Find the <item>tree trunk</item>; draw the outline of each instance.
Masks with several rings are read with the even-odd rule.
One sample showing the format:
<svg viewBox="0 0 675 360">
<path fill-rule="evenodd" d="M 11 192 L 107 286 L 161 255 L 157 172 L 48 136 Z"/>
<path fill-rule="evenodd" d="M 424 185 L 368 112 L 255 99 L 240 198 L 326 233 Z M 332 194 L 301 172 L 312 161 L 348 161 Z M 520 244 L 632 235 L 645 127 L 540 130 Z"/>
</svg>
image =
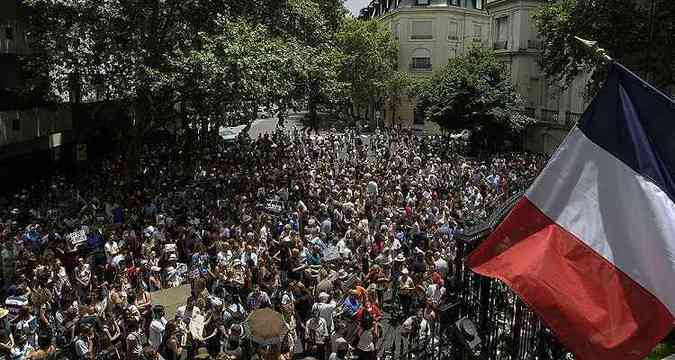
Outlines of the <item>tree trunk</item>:
<svg viewBox="0 0 675 360">
<path fill-rule="evenodd" d="M 130 179 L 135 177 L 137 175 L 141 152 L 142 142 L 147 119 L 146 112 L 148 108 L 148 96 L 145 91 L 141 90 L 138 94 L 133 106 L 132 125 L 129 134 L 129 145 L 126 156 L 127 174 Z"/>
<path fill-rule="evenodd" d="M 391 124 L 392 130 L 395 126 L 395 122 L 396 114 L 397 107 L 395 103 L 392 103 L 391 110 Z"/>
</svg>

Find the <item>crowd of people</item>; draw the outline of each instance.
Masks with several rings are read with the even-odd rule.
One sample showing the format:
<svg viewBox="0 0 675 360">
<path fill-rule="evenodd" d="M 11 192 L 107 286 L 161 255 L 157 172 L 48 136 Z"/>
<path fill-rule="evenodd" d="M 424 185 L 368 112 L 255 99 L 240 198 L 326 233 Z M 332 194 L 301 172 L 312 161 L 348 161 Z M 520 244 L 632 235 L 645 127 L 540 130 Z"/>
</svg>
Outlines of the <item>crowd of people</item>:
<svg viewBox="0 0 675 360">
<path fill-rule="evenodd" d="M 0 207 L 0 254 L 4 304 L 0 311 L 0 351 L 9 359 L 299 359 L 311 356 L 318 360 L 375 359 L 381 354 L 384 314 L 401 317 L 400 333 L 409 338 L 408 346 L 433 336 L 438 309 L 452 292 L 454 234 L 485 219 L 506 197 L 528 186 L 545 162 L 541 157 L 523 152 L 497 154 L 481 160 L 463 156 L 442 137 L 420 137 L 396 131 L 363 136 L 351 131 L 313 136 L 294 130 L 214 146 L 185 154 L 184 145 L 172 138 L 145 144 L 137 173 L 133 177 L 123 160 L 107 160 L 85 174 L 50 176 L 4 198 Z M 277 343 L 261 345 L 251 340 L 245 322 L 249 314 L 269 307 L 281 314 L 288 328 Z M 157 291 L 190 286 L 186 301 L 169 316 L 165 307 L 152 300 Z M 199 314 L 201 325 L 196 334 L 192 322 Z"/>
</svg>

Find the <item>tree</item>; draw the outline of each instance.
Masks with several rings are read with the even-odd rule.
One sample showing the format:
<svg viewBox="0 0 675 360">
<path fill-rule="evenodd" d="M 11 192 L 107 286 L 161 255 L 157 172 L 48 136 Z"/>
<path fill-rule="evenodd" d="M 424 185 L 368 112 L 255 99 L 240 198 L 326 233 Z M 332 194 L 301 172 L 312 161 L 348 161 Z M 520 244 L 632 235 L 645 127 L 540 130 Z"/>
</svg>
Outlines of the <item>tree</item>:
<svg viewBox="0 0 675 360">
<path fill-rule="evenodd" d="M 592 73 L 588 86 L 589 95 L 593 95 L 606 76 L 606 66 L 602 66 L 603 60 L 574 40 L 575 35 L 585 39 L 593 40 L 611 56 L 639 74 L 656 86 L 665 90 L 675 85 L 675 29 L 672 25 L 675 17 L 675 3 L 671 0 L 605 0 L 601 1 L 581 0 L 549 0 L 533 14 L 538 31 L 544 38 L 542 55 L 540 64 L 547 76 L 564 84 L 569 84 L 576 76 L 586 73 Z"/>
<path fill-rule="evenodd" d="M 413 84 L 413 82 L 407 72 L 395 71 L 391 75 L 385 82 L 386 100 L 391 114 L 392 128 L 396 119 L 398 107 L 401 105 L 402 98 L 405 96 L 412 96 L 411 91 Z"/>
<path fill-rule="evenodd" d="M 426 119 L 436 122 L 443 128 L 448 130 L 469 129 L 478 138 L 497 144 L 503 136 L 520 132 L 533 120 L 523 114 L 524 101 L 510 82 L 510 78 L 504 67 L 499 61 L 492 50 L 473 48 L 466 54 L 449 60 L 446 66 L 434 73 L 432 77 L 421 83 L 419 90 L 418 105 L 424 112 Z"/>
<path fill-rule="evenodd" d="M 303 72 L 301 68 L 308 55 L 318 49 L 331 49 L 336 29 L 341 26 L 345 8 L 339 0 L 266 0 L 255 2 L 244 0 L 109 0 L 87 1 L 51 0 L 25 0 L 23 4 L 27 14 L 27 32 L 34 52 L 26 64 L 33 76 L 30 88 L 37 89 L 49 83 L 51 97 L 63 101 L 70 95 L 89 94 L 95 85 L 103 85 L 106 97 L 129 109 L 133 119 L 129 133 L 130 143 L 127 160 L 133 173 L 136 166 L 141 138 L 145 132 L 177 117 L 174 109 L 179 103 L 184 121 L 195 121 L 205 135 L 213 121 L 222 121 L 224 117 L 253 120 L 260 105 L 277 105 L 284 109 L 307 96 L 308 90 L 302 80 Z"/>
<path fill-rule="evenodd" d="M 396 60 L 398 56 L 398 43 L 391 32 L 379 21 L 369 20 L 348 19 L 341 30 L 336 35 L 337 48 L 343 53 L 341 63 L 340 80 L 350 85 L 350 105 L 348 109 L 350 117 L 361 120 L 362 111 L 365 110 L 365 119 L 372 119 L 377 109 L 381 108 L 385 95 L 385 83 L 392 75 L 396 68 Z"/>
<path fill-rule="evenodd" d="M 259 24 L 254 25 L 242 20 L 235 22 L 222 20 L 221 32 L 212 36 L 203 35 L 203 47 L 178 56 L 174 59 L 175 71 L 175 79 L 181 98 L 189 99 L 185 107 L 205 130 L 211 124 L 213 129 L 217 129 L 220 124 L 227 123 L 233 125 L 232 118 L 245 123 L 255 119 L 259 109 L 263 105 L 268 108 L 280 108 L 285 106 L 295 87 L 295 80 L 302 60 L 299 56 L 299 47 L 279 37 L 272 37 L 267 27 Z"/>
<path fill-rule="evenodd" d="M 131 175 L 136 171 L 141 139 L 144 133 L 172 118 L 174 104 L 179 102 L 168 76 L 172 70 L 170 59 L 186 49 L 200 47 L 200 33 L 218 31 L 217 20 L 228 12 L 225 3 L 217 0 L 149 0 L 135 1 L 113 0 L 90 1 L 46 0 L 27 0 L 22 3 L 26 13 L 27 34 L 34 52 L 28 59 L 28 66 L 35 70 L 36 79 L 45 80 L 51 85 L 50 94 L 57 99 L 63 99 L 70 94 L 77 104 L 80 97 L 88 94 L 92 85 L 97 84 L 103 87 L 106 96 L 129 108 L 133 120 L 130 127 L 127 160 Z"/>
</svg>

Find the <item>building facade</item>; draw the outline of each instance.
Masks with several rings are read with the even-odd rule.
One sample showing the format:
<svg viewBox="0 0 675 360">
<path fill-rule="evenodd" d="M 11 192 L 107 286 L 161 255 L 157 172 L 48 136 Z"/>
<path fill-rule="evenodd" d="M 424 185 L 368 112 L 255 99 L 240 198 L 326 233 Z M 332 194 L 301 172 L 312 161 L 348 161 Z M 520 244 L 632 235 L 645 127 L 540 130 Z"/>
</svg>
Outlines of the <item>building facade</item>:
<svg viewBox="0 0 675 360">
<path fill-rule="evenodd" d="M 538 64 L 542 42 L 532 19 L 532 12 L 542 4 L 540 0 L 375 0 L 360 12 L 362 18 L 380 19 L 388 26 L 400 43 L 398 62 L 400 71 L 407 71 L 413 76 L 428 76 L 445 65 L 448 59 L 462 54 L 473 46 L 492 47 L 510 72 L 513 84 L 526 101 L 526 112 L 539 121 L 527 133 L 524 144 L 534 151 L 551 152 L 562 139 L 571 125 L 578 119 L 586 105 L 583 91 L 585 82 L 583 78 L 576 79 L 570 86 L 563 88 L 545 78 Z M 391 112 L 385 115 L 386 122 L 429 127 L 415 110 L 415 99 L 411 98 L 403 100 L 396 113 L 396 119 L 391 119 Z"/>
<path fill-rule="evenodd" d="M 21 21 L 21 9 L 19 0 L 0 1 L 0 70 L 0 126 L 0 147 L 4 150 L 0 152 L 0 161 L 23 154 L 45 149 L 51 147 L 60 146 L 69 136 L 66 132 L 72 129 L 72 118 L 68 107 L 45 106 L 33 103 L 21 97 L 22 83 L 19 56 L 29 55 L 29 48 L 27 44 L 24 27 Z"/>
</svg>

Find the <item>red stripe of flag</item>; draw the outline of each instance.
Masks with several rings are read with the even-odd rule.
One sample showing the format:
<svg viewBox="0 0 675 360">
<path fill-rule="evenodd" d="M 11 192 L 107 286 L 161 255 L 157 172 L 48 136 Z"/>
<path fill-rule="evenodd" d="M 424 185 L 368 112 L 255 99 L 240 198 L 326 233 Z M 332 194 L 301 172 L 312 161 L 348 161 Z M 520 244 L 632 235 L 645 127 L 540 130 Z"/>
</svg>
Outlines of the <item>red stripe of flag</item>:
<svg viewBox="0 0 675 360">
<path fill-rule="evenodd" d="M 673 318 L 665 306 L 650 293 L 573 235 L 552 221 L 524 196 L 511 211 L 509 215 L 485 241 L 469 255 L 468 263 L 476 273 L 502 280 L 535 311 L 556 335 L 560 342 L 580 360 L 620 360 L 641 360 L 649 354 L 653 345 L 667 335 L 673 324 Z"/>
</svg>

